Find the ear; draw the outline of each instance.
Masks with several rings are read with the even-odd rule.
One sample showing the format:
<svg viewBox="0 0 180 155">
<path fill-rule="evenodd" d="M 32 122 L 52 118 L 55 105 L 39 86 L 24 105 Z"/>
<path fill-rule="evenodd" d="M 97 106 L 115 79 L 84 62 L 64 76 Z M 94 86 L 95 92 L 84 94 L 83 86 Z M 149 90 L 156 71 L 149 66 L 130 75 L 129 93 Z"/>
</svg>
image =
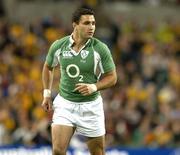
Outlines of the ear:
<svg viewBox="0 0 180 155">
<path fill-rule="evenodd" d="M 76 25 L 77 25 L 74 21 L 72 25 L 73 27 L 74 29 Z"/>
</svg>

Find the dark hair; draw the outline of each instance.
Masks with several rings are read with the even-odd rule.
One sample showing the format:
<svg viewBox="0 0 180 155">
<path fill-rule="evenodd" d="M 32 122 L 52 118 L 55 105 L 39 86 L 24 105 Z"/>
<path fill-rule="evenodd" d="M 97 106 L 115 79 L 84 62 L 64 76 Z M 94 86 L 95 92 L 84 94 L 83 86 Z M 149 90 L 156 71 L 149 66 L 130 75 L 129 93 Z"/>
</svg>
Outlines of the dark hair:
<svg viewBox="0 0 180 155">
<path fill-rule="evenodd" d="M 94 12 L 91 8 L 87 7 L 83 7 L 79 8 L 73 13 L 72 18 L 72 22 L 79 23 L 79 21 L 82 15 L 94 15 Z"/>
</svg>

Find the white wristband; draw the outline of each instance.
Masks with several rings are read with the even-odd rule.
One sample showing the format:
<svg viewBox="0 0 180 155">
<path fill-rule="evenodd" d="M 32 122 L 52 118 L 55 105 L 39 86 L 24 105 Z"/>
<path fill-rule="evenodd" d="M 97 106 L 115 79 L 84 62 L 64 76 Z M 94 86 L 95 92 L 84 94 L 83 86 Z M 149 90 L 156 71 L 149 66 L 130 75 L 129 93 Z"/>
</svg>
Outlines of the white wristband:
<svg viewBox="0 0 180 155">
<path fill-rule="evenodd" d="M 43 97 L 51 97 L 51 90 L 49 89 L 44 89 L 43 93 Z"/>
</svg>

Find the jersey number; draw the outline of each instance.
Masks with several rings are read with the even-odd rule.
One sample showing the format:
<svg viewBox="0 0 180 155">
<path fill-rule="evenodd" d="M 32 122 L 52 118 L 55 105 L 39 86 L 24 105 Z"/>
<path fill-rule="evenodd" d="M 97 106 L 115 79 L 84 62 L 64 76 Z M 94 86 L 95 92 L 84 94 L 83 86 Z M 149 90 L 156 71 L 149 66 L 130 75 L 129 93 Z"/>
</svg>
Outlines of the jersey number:
<svg viewBox="0 0 180 155">
<path fill-rule="evenodd" d="M 78 66 L 74 64 L 71 64 L 67 66 L 66 71 L 69 77 L 71 78 L 75 78 L 79 77 L 79 81 L 82 82 L 83 82 L 83 75 L 80 75 L 80 70 Z M 73 69 L 71 68 L 75 69 L 75 73 L 74 74 L 70 73 L 70 69 Z"/>
</svg>

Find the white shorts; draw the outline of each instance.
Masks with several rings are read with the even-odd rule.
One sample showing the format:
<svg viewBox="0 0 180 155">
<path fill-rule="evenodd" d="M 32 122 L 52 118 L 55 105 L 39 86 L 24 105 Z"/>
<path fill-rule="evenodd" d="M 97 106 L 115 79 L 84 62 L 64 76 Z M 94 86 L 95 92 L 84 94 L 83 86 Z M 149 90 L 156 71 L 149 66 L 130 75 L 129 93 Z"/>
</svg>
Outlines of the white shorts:
<svg viewBox="0 0 180 155">
<path fill-rule="evenodd" d="M 59 95 L 58 94 L 54 100 L 53 105 L 54 112 L 52 120 L 52 124 L 54 124 L 70 126 L 76 127 L 76 132 L 77 132 L 82 135 L 89 137 L 96 137 L 101 136 L 105 134 L 105 127 L 104 114 L 102 98 L 100 97 L 99 97 L 94 101 L 87 102 L 83 102 L 77 103 L 79 102 L 73 102 L 65 99 Z"/>
</svg>

